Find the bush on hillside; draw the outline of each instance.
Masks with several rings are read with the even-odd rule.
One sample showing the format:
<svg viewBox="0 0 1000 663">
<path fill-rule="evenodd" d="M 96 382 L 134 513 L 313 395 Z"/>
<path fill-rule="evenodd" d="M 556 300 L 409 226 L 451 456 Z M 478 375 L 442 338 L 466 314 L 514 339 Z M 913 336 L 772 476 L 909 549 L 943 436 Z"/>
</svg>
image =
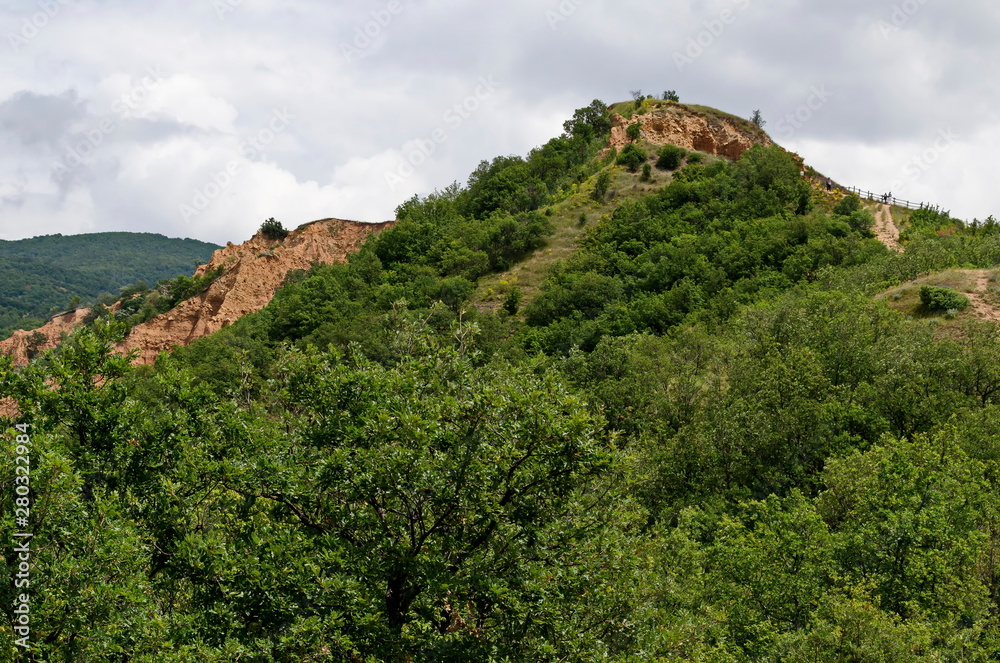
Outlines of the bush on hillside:
<svg viewBox="0 0 1000 663">
<path fill-rule="evenodd" d="M 665 170 L 674 170 L 680 166 L 682 161 L 686 155 L 686 150 L 678 146 L 670 144 L 665 146 L 660 150 L 656 164 L 657 168 Z"/>
<path fill-rule="evenodd" d="M 920 288 L 919 297 L 924 308 L 929 311 L 938 311 L 961 310 L 965 309 L 969 303 L 969 299 L 960 293 L 952 289 L 944 287 L 924 285 Z"/>
<path fill-rule="evenodd" d="M 637 172 L 642 163 L 649 157 L 644 150 L 633 144 L 628 144 L 617 158 L 617 164 L 626 166 L 630 172 Z"/>
<path fill-rule="evenodd" d="M 264 221 L 260 227 L 259 231 L 268 239 L 276 241 L 282 241 L 289 233 L 280 222 L 271 217 Z"/>
<path fill-rule="evenodd" d="M 641 133 L 641 123 L 636 123 L 628 126 L 626 130 L 626 135 L 629 141 L 633 142 L 637 141 L 640 137 Z"/>
<path fill-rule="evenodd" d="M 598 202 L 603 202 L 611 182 L 610 172 L 604 171 L 597 176 L 592 194 L 593 199 Z"/>
<path fill-rule="evenodd" d="M 852 194 L 844 197 L 833 209 L 834 214 L 845 216 L 849 216 L 853 213 L 862 209 L 862 205 L 860 197 L 856 194 Z"/>
</svg>

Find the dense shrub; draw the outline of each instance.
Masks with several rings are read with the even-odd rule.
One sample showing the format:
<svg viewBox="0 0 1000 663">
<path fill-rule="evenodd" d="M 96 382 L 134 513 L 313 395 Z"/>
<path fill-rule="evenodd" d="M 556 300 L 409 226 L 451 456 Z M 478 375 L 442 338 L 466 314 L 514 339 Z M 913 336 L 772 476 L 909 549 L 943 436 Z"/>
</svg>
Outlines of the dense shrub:
<svg viewBox="0 0 1000 663">
<path fill-rule="evenodd" d="M 862 205 L 860 197 L 856 194 L 852 194 L 844 197 L 833 209 L 834 214 L 845 216 L 849 216 L 853 213 L 862 209 Z"/>
<path fill-rule="evenodd" d="M 630 172 L 636 172 L 644 161 L 649 157 L 643 149 L 633 144 L 628 144 L 618 156 L 617 161 L 618 165 L 625 165 Z"/>
<path fill-rule="evenodd" d="M 686 155 L 686 150 L 678 146 L 670 144 L 665 146 L 660 150 L 656 164 L 657 168 L 665 170 L 674 170 L 680 166 L 682 161 Z"/>
<path fill-rule="evenodd" d="M 969 305 L 969 299 L 960 293 L 950 288 L 925 285 L 920 288 L 919 295 L 922 304 L 926 310 L 933 311 L 963 310 Z"/>
<path fill-rule="evenodd" d="M 282 241 L 289 233 L 280 222 L 271 217 L 264 221 L 260 227 L 259 231 L 268 239 L 275 241 Z"/>
<path fill-rule="evenodd" d="M 597 176 L 592 194 L 593 199 L 598 202 L 603 202 L 608 190 L 611 180 L 610 172 L 604 171 Z"/>
</svg>

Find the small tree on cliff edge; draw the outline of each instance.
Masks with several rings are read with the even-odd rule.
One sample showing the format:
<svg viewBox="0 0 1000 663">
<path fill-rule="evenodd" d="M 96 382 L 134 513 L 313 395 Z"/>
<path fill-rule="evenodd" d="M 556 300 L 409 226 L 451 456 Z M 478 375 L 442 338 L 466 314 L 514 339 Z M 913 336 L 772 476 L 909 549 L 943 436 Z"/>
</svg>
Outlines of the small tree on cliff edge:
<svg viewBox="0 0 1000 663">
<path fill-rule="evenodd" d="M 280 222 L 271 217 L 263 222 L 259 230 L 267 238 L 271 240 L 280 241 L 284 239 L 289 233 Z"/>
<path fill-rule="evenodd" d="M 758 127 L 762 129 L 766 122 L 763 118 L 760 110 L 754 110 L 751 117 L 751 122 Z"/>
</svg>

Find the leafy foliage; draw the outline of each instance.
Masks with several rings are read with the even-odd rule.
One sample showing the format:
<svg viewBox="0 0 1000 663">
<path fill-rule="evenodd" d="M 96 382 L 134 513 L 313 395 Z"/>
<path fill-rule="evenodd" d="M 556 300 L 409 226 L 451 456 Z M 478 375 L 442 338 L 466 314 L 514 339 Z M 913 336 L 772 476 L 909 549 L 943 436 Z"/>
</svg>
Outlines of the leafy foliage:
<svg viewBox="0 0 1000 663">
<path fill-rule="evenodd" d="M 647 160 L 648 156 L 642 148 L 632 143 L 624 148 L 618 156 L 616 162 L 620 165 L 625 165 L 629 172 L 636 172 L 643 163 Z"/>
<path fill-rule="evenodd" d="M 657 168 L 665 170 L 675 170 L 681 165 L 682 161 L 686 155 L 686 150 L 675 145 L 670 144 L 662 147 L 658 154 L 658 158 L 656 164 Z"/>
<path fill-rule="evenodd" d="M 919 295 L 921 303 L 926 310 L 931 311 L 964 310 L 969 304 L 969 298 L 950 288 L 935 286 L 925 285 L 920 288 Z"/>
<path fill-rule="evenodd" d="M 179 276 L 171 280 L 160 280 L 154 289 L 148 291 L 144 280 L 123 289 L 118 300 L 120 305 L 113 313 L 106 306 L 99 306 L 97 315 L 106 317 L 112 316 L 117 320 L 125 321 L 128 329 L 170 310 L 180 303 L 205 291 L 223 274 L 225 268 L 221 266 L 215 269 L 193 277 Z"/>
<path fill-rule="evenodd" d="M 1000 238 L 989 232 L 919 235 L 898 255 L 870 237 L 871 216 L 851 197 L 828 212 L 813 202 L 796 163 L 777 148 L 753 148 L 737 162 L 690 163 L 653 195 L 630 195 L 588 229 L 578 250 L 553 268 L 540 288 L 519 280 L 499 312 L 478 311 L 468 305 L 484 274 L 508 270 L 540 248 L 557 222 L 576 224 L 576 215 L 545 214 L 539 201 L 589 200 L 573 185 L 616 170 L 597 160 L 600 144 L 569 132 L 527 155 L 483 162 L 468 182 L 400 205 L 399 223 L 369 240 L 348 262 L 293 274 L 267 308 L 142 370 L 111 351 L 127 326 L 103 318 L 20 370 L 0 358 L 0 396 L 14 398 L 34 437 L 34 659 L 84 661 L 618 661 L 993 661 L 1000 655 L 1000 329 L 974 320 L 948 331 L 895 312 L 869 296 L 923 272 L 959 265 L 989 267 L 1000 262 Z M 132 315 L 197 285 L 189 280 L 125 290 Z M 0 463 L 0 511 L 12 509 L 14 431 L 5 428 Z M 0 588 L 10 621 L 13 584 Z"/>
<path fill-rule="evenodd" d="M 259 230 L 267 239 L 278 241 L 282 241 L 289 233 L 280 222 L 271 217 L 262 223 Z"/>
<path fill-rule="evenodd" d="M 118 293 L 121 288 L 140 280 L 151 282 L 190 272 L 195 263 L 207 261 L 218 246 L 190 239 L 172 239 L 152 234 L 115 232 L 71 236 L 53 235 L 15 241 L 0 241 L 0 336 L 5 338 L 15 329 L 29 329 L 42 325 L 50 315 L 67 310 L 74 300 L 77 305 L 94 301 L 104 293 Z"/>
</svg>

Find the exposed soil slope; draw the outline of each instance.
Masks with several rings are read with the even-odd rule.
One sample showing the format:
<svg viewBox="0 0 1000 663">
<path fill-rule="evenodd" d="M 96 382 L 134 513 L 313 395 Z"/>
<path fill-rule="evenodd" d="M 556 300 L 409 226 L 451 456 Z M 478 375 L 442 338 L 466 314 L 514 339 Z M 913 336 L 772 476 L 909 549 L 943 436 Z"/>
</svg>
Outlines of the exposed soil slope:
<svg viewBox="0 0 1000 663">
<path fill-rule="evenodd" d="M 0 343 L 0 352 L 7 355 L 11 356 L 17 365 L 23 365 L 27 363 L 34 353 L 55 348 L 60 344 L 65 334 L 84 324 L 91 311 L 89 308 L 81 308 L 54 317 L 42 327 L 31 331 L 19 330 L 14 332 L 12 336 Z"/>
<path fill-rule="evenodd" d="M 261 309 L 268 304 L 289 271 L 307 269 L 314 263 L 331 263 L 345 260 L 347 255 L 357 250 L 368 236 L 383 229 L 393 222 L 370 224 L 334 219 L 327 219 L 302 226 L 280 243 L 267 239 L 260 233 L 241 245 L 230 244 L 216 251 L 209 262 L 198 269 L 197 276 L 223 265 L 228 270 L 203 293 L 183 302 L 173 309 L 134 328 L 118 349 L 123 352 L 139 349 L 138 363 L 151 364 L 160 352 L 169 350 L 178 345 L 186 345 L 231 324 L 243 316 Z"/>
<path fill-rule="evenodd" d="M 995 300 L 995 296 L 990 290 L 990 285 L 994 272 L 990 270 L 969 270 L 969 274 L 974 280 L 974 291 L 965 293 L 970 300 L 970 308 L 978 319 L 1000 322 L 1000 310 L 988 300 Z"/>
<path fill-rule="evenodd" d="M 335 219 L 327 219 L 302 225 L 280 242 L 267 239 L 259 233 L 241 245 L 230 244 L 215 251 L 210 261 L 197 269 L 196 276 L 223 266 L 226 270 L 205 292 L 181 303 L 173 309 L 135 327 L 118 347 L 122 353 L 138 349 L 137 363 L 148 364 L 153 362 L 159 353 L 208 335 L 265 306 L 290 271 L 309 268 L 314 263 L 331 263 L 341 261 L 358 249 L 367 237 L 390 226 L 395 222 L 365 223 Z M 38 330 L 18 333 L 0 344 L 0 351 L 12 356 L 16 364 L 27 364 L 32 346 L 32 335 L 37 332 L 44 336 L 44 342 L 33 344 L 41 350 L 57 347 L 63 334 L 81 325 L 90 309 L 81 309 L 55 318 Z"/>
<path fill-rule="evenodd" d="M 752 131 L 734 121 L 693 111 L 680 105 L 671 105 L 654 108 L 643 114 L 635 113 L 629 120 L 619 114 L 612 114 L 611 146 L 620 150 L 630 142 L 626 134 L 627 128 L 633 124 L 640 124 L 640 138 L 656 145 L 674 144 L 689 150 L 694 150 L 722 156 L 734 160 L 756 144 L 771 145 L 772 141 L 762 131 Z"/>
</svg>

